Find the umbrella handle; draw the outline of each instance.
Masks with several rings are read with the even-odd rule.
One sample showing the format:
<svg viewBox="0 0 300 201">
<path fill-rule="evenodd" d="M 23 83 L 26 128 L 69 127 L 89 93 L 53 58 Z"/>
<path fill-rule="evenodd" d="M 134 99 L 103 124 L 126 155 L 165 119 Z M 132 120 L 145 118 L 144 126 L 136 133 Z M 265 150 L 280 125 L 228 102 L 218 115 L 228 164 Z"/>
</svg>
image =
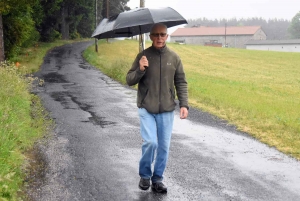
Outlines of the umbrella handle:
<svg viewBox="0 0 300 201">
<path fill-rule="evenodd" d="M 142 38 L 142 46 L 143 52 L 143 56 L 145 56 L 145 53 L 143 40 L 143 36 L 141 34 Z M 144 66 L 145 69 L 149 68 L 147 67 L 149 66 Z"/>
<path fill-rule="evenodd" d="M 144 40 L 143 35 L 141 33 L 141 26 L 139 25 L 140 34 L 142 43 L 143 55 L 144 57 L 145 55 L 144 42 L 143 43 Z M 144 66 L 145 69 L 149 68 L 147 67 L 149 66 Z"/>
<path fill-rule="evenodd" d="M 143 54 L 144 55 L 145 55 L 144 50 L 144 42 L 143 44 L 144 39 L 141 32 L 141 25 L 139 25 L 140 35 L 142 44 Z"/>
</svg>

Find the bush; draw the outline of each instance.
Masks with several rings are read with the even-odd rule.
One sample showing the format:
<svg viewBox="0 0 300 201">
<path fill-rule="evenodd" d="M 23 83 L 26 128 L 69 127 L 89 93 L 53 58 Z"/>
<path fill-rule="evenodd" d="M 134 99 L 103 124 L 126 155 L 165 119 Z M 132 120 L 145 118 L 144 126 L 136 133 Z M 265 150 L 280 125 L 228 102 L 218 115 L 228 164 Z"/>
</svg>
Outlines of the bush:
<svg viewBox="0 0 300 201">
<path fill-rule="evenodd" d="M 70 37 L 72 40 L 79 39 L 81 38 L 80 34 L 76 31 L 72 33 L 71 32 Z"/>
<path fill-rule="evenodd" d="M 22 45 L 22 47 L 27 48 L 32 46 L 38 42 L 40 38 L 40 35 L 38 31 L 34 29 L 30 36 Z"/>
<path fill-rule="evenodd" d="M 8 59 L 17 55 L 18 55 L 23 45 L 28 45 L 32 44 L 38 40 L 39 38 L 37 31 L 35 29 L 35 23 L 32 18 L 31 13 L 31 9 L 27 7 L 25 7 L 22 9 L 14 10 L 10 13 L 6 15 L 3 15 L 3 24 L 4 36 L 5 54 Z"/>
</svg>

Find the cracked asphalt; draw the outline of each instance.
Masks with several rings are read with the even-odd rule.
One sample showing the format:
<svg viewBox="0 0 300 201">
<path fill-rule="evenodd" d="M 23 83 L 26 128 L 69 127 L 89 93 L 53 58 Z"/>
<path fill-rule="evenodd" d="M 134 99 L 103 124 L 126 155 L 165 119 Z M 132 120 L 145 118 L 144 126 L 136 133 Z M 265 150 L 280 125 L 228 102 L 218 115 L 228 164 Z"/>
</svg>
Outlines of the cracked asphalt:
<svg viewBox="0 0 300 201">
<path fill-rule="evenodd" d="M 49 112 L 56 125 L 54 130 L 50 137 L 46 138 L 46 143 L 39 144 L 39 150 L 46 165 L 44 172 L 44 178 L 36 178 L 43 181 L 41 185 L 31 189 L 29 193 L 33 200 L 50 201 L 157 201 L 187 201 L 194 200 L 227 201 L 244 200 L 267 201 L 300 201 L 300 162 L 281 153 L 257 141 L 247 134 L 236 131 L 235 127 L 207 113 L 191 108 L 188 120 L 180 120 L 177 109 L 175 117 L 169 160 L 165 175 L 164 183 L 168 186 L 168 194 L 156 194 L 150 190 L 141 192 L 138 187 L 138 164 L 141 153 L 142 140 L 139 134 L 139 122 L 136 104 L 136 91 L 113 80 L 86 62 L 82 57 L 82 52 L 93 42 L 80 42 L 55 48 L 46 55 L 41 69 L 36 75 L 45 81 L 43 86 L 36 87 L 34 91 L 42 100 L 44 105 Z"/>
</svg>

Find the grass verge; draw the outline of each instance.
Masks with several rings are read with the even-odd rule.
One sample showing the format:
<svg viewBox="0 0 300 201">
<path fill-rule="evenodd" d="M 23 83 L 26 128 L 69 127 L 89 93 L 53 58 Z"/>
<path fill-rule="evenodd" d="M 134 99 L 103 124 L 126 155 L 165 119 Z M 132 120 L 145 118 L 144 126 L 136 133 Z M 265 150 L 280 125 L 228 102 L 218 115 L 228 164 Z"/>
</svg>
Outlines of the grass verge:
<svg viewBox="0 0 300 201">
<path fill-rule="evenodd" d="M 239 130 L 249 133 L 254 137 L 268 145 L 274 147 L 283 152 L 300 160 L 300 109 L 299 105 L 300 99 L 300 65 L 299 67 L 300 59 L 299 53 L 257 51 L 241 49 L 219 48 L 199 46 L 171 44 L 167 45 L 180 55 L 185 68 L 189 91 L 189 101 L 192 106 L 209 112 L 237 126 Z M 88 48 L 84 53 L 84 57 L 93 65 L 99 68 L 110 77 L 119 81 L 124 84 L 126 75 L 138 51 L 138 41 L 125 40 L 108 43 L 104 41 L 100 41 L 98 54 L 94 51 L 93 47 Z M 152 44 L 146 43 L 146 47 Z"/>
<path fill-rule="evenodd" d="M 13 59 L 9 62 L 4 62 L 0 64 L 0 145 L 0 200 L 22 200 L 24 197 L 23 187 L 27 184 L 23 181 L 26 176 L 25 172 L 28 167 L 28 162 L 26 153 L 33 148 L 34 142 L 45 135 L 52 124 L 46 113 L 40 100 L 36 95 L 30 93 L 31 87 L 32 77 L 28 76 L 29 73 L 36 72 L 39 68 L 43 61 L 43 58 L 48 50 L 56 46 L 63 45 L 72 41 L 58 41 L 54 43 L 41 43 L 37 46 L 23 50 L 23 54 Z"/>
</svg>

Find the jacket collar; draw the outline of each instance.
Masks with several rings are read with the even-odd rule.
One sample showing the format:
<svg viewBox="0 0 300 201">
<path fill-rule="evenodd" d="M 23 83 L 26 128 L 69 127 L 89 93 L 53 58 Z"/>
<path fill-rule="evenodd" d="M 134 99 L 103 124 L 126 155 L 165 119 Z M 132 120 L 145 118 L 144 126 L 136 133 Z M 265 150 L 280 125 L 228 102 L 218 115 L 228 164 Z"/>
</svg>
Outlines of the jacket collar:
<svg viewBox="0 0 300 201">
<path fill-rule="evenodd" d="M 151 48 L 153 51 L 158 53 L 159 54 L 165 53 L 168 49 L 166 45 L 162 48 L 159 49 L 155 48 L 152 44 Z"/>
</svg>

